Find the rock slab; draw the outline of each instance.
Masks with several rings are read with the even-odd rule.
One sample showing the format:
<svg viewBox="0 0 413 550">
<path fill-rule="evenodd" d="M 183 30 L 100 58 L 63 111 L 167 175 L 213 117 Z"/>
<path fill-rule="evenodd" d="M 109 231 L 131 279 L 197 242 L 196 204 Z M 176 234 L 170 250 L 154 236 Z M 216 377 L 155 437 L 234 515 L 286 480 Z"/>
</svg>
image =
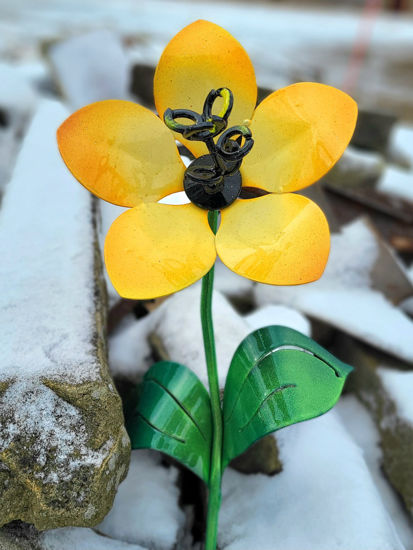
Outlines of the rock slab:
<svg viewBox="0 0 413 550">
<path fill-rule="evenodd" d="M 0 451 L 0 525 L 16 520 L 34 524 L 39 530 L 67 526 L 88 526 L 97 524 L 109 511 L 118 485 L 126 474 L 131 444 L 124 429 L 121 403 L 108 372 L 105 343 L 105 291 L 97 242 L 93 198 L 72 179 L 58 153 L 55 135 L 56 129 L 69 113 L 60 103 L 49 101 L 42 104 L 27 134 L 11 181 L 8 186 L 0 214 L 0 322 L 2 329 L 0 336 Z"/>
</svg>

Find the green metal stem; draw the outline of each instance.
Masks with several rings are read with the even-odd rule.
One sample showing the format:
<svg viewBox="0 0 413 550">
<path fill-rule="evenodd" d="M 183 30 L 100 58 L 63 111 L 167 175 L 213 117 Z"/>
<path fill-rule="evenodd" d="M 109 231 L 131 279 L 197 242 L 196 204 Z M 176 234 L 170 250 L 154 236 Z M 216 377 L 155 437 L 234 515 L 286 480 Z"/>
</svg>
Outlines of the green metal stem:
<svg viewBox="0 0 413 550">
<path fill-rule="evenodd" d="M 209 384 L 212 411 L 213 433 L 209 487 L 206 536 L 205 550 L 216 550 L 219 511 L 221 502 L 222 454 L 223 425 L 218 376 L 212 313 L 212 304 L 214 273 L 214 265 L 209 272 L 203 277 L 201 297 L 201 320 Z M 209 211 L 208 220 L 212 231 L 216 234 L 218 223 L 218 211 Z"/>
</svg>

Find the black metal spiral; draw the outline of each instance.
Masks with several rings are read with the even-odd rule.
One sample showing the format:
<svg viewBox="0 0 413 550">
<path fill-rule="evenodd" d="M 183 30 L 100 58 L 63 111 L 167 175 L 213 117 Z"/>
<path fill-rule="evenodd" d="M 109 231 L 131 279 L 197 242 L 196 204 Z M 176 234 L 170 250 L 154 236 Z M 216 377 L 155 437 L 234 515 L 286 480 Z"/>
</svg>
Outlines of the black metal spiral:
<svg viewBox="0 0 413 550">
<path fill-rule="evenodd" d="M 203 141 L 206 145 L 210 154 L 198 158 L 189 165 L 185 173 L 184 186 L 186 192 L 191 201 L 203 208 L 212 209 L 219 209 L 224 208 L 230 204 L 238 197 L 241 190 L 241 177 L 239 170 L 243 159 L 250 151 L 254 143 L 251 132 L 247 127 L 242 125 L 232 127 L 226 130 L 234 101 L 232 92 L 227 88 L 218 88 L 210 91 L 204 103 L 202 114 L 186 109 L 167 109 L 164 114 L 164 121 L 168 128 L 183 135 L 188 141 Z M 214 104 L 218 97 L 223 98 L 223 106 L 217 115 L 212 113 Z M 178 122 L 179 119 L 187 119 L 189 123 Z M 213 138 L 221 134 L 216 143 Z"/>
</svg>

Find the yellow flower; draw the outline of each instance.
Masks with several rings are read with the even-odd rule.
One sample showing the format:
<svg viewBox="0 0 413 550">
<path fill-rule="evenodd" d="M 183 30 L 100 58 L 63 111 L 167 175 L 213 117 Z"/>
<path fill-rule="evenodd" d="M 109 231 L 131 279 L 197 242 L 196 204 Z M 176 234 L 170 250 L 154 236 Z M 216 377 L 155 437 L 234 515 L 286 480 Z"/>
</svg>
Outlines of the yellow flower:
<svg viewBox="0 0 413 550">
<path fill-rule="evenodd" d="M 179 32 L 166 47 L 157 66 L 154 82 L 155 103 L 160 119 L 147 109 L 131 102 L 115 100 L 102 101 L 84 107 L 69 117 L 58 130 L 58 144 L 63 159 L 73 174 L 88 190 L 108 202 L 130 208 L 115 220 L 106 237 L 104 254 L 108 273 L 119 294 L 127 298 L 144 299 L 170 294 L 192 284 L 206 274 L 214 264 L 217 254 L 228 268 L 242 276 L 264 283 L 279 285 L 303 284 L 318 279 L 325 268 L 329 251 L 329 229 L 324 215 L 317 205 L 305 197 L 292 193 L 312 184 L 325 174 L 341 156 L 353 133 L 357 115 L 357 105 L 348 95 L 332 87 L 315 83 L 298 83 L 274 92 L 256 107 L 257 89 L 253 66 L 245 50 L 227 31 L 210 22 L 196 21 Z M 230 206 L 221 210 L 220 224 L 216 237 L 209 227 L 208 212 L 192 203 L 177 206 L 158 203 L 165 196 L 182 190 L 186 170 L 176 147 L 175 137 L 187 146 L 196 157 L 207 154 L 205 143 L 184 139 L 181 134 L 173 134 L 161 120 L 167 109 L 190 109 L 200 114 L 209 91 L 226 88 L 232 91 L 234 103 L 227 125 L 248 124 L 254 143 L 252 150 L 243 160 L 240 168 L 242 187 L 263 189 L 267 194 L 250 199 L 237 198 Z"/>
</svg>

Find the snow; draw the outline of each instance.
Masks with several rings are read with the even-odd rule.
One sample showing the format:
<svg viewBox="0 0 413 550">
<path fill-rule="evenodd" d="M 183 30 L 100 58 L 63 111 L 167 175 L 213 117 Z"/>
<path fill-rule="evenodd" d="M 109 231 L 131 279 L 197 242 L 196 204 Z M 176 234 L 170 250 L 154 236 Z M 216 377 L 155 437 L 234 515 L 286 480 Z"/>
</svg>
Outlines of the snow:
<svg viewBox="0 0 413 550">
<path fill-rule="evenodd" d="M 227 297 L 230 298 L 246 298 L 250 294 L 255 283 L 250 280 L 240 276 L 227 268 L 218 257 L 215 264 L 215 277 L 214 281 L 215 289 L 219 291 Z"/>
<path fill-rule="evenodd" d="M 411 125 L 400 122 L 393 129 L 390 137 L 389 150 L 391 156 L 396 162 L 399 158 L 399 162 L 404 165 L 405 168 L 413 169 L 413 126 Z"/>
<path fill-rule="evenodd" d="M 99 219 L 98 234 L 100 249 L 102 252 L 104 249 L 104 243 L 106 235 L 111 225 L 117 217 L 121 215 L 128 208 L 121 207 L 99 199 L 97 203 L 99 215 Z M 119 300 L 119 295 L 112 284 L 107 272 L 105 264 L 103 268 L 104 270 L 105 280 L 107 288 L 109 300 L 109 306 L 111 306 Z"/>
<path fill-rule="evenodd" d="M 5 196 L 0 215 L 0 287 L 4 290 L 0 295 L 0 349 L 0 382 L 4 383 L 1 405 L 2 413 L 10 418 L 1 426 L 0 451 L 11 448 L 16 440 L 26 437 L 30 444 L 29 452 L 34 461 L 35 476 L 47 483 L 57 483 L 70 479 L 84 467 L 100 467 L 116 443 L 110 438 L 97 449 L 90 448 L 90 434 L 85 424 L 83 411 L 59 396 L 45 384 L 49 382 L 71 384 L 99 381 L 101 375 L 95 347 L 96 328 L 95 321 L 94 240 L 91 195 L 76 183 L 64 165 L 57 150 L 55 134 L 57 127 L 67 115 L 66 109 L 57 102 L 45 101 L 39 109 L 28 132 Z M 52 477 L 44 479 L 45 463 L 53 455 Z M 85 495 L 90 488 L 84 486 Z"/>
<path fill-rule="evenodd" d="M 413 372 L 409 371 L 401 371 L 390 368 L 380 367 L 377 372 L 382 381 L 384 387 L 396 406 L 398 416 L 413 426 Z"/>
<path fill-rule="evenodd" d="M 172 466 L 168 468 L 162 466 L 160 453 L 143 450 L 134 450 L 132 454 L 128 475 L 120 485 L 112 509 L 102 522 L 94 530 L 87 528 L 66 528 L 50 530 L 43 534 L 40 541 L 42 550 L 147 550 L 155 548 L 159 550 L 171 550 L 177 547 L 186 518 L 178 503 L 180 494 L 177 485 L 178 470 Z"/>
<path fill-rule="evenodd" d="M 363 456 L 389 515 L 395 524 L 396 530 L 407 550 L 413 550 L 413 524 L 401 502 L 399 497 L 390 485 L 387 479 L 383 476 L 382 467 L 382 454 L 380 446 L 380 435 L 376 426 L 368 411 L 354 395 L 346 395 L 341 397 L 335 408 L 347 430 L 348 433 L 363 452 Z"/>
<path fill-rule="evenodd" d="M 330 257 L 325 271 L 321 279 L 313 283 L 292 287 L 273 287 L 265 285 L 257 285 L 254 289 L 257 305 L 266 305 L 270 303 L 278 303 L 294 307 L 307 315 L 326 322 L 382 350 L 408 361 L 413 361 L 413 321 L 393 304 L 380 292 L 371 288 L 371 271 L 378 256 L 378 246 L 375 236 L 363 220 L 356 220 L 342 229 L 341 233 L 332 236 Z"/>
<path fill-rule="evenodd" d="M 0 192 L 9 178 L 14 164 L 14 160 L 17 154 L 19 145 L 19 137 L 26 125 L 28 117 L 34 109 L 37 102 L 37 96 L 33 88 L 22 75 L 21 76 L 11 64 L 0 62 L 0 110 L 6 119 L 6 125 L 4 128 L 0 123 Z"/>
<path fill-rule="evenodd" d="M 377 190 L 389 195 L 413 202 L 413 170 L 404 170 L 396 167 L 388 166 L 380 179 L 377 186 Z"/>
<path fill-rule="evenodd" d="M 367 178 L 377 178 L 382 172 L 385 166 L 384 158 L 379 153 L 365 150 L 358 149 L 349 145 L 333 170 L 334 172 L 345 175 L 348 174 L 352 175 L 345 182 L 348 187 L 352 187 L 355 183 L 359 183 Z"/>
<path fill-rule="evenodd" d="M 399 161 L 403 166 L 401 167 L 389 165 L 382 176 L 378 183 L 377 189 L 389 195 L 413 202 L 413 126 L 405 124 L 398 124 L 393 130 L 389 147 L 391 158 L 395 162 Z"/>
<path fill-rule="evenodd" d="M 138 320 L 131 315 L 124 321 L 114 335 L 109 338 L 109 362 L 112 375 L 137 382 L 154 362 L 149 341 L 152 332 L 158 336 L 172 360 L 179 362 L 193 369 L 207 386 L 207 377 L 200 321 L 199 285 L 181 292 L 165 301 L 157 310 Z M 229 365 L 236 348 L 244 337 L 255 329 L 271 325 L 281 325 L 288 326 L 310 336 L 311 328 L 309 321 L 299 312 L 287 306 L 270 305 L 259 309 L 244 317 L 238 314 L 219 291 L 214 290 L 214 325 L 216 334 L 218 363 L 220 371 L 220 383 L 223 388 Z"/>
<path fill-rule="evenodd" d="M 129 71 L 129 63 L 118 36 L 108 30 L 102 29 L 78 36 L 71 37 L 64 41 L 51 46 L 48 53 L 60 85 L 70 104 L 75 108 L 79 108 L 96 101 L 108 99 L 128 99 Z"/>
<path fill-rule="evenodd" d="M 224 475 L 223 488 L 223 501 L 220 519 L 219 543 L 223 550 L 250 550 L 254 548 L 266 550 L 400 550 L 404 548 L 384 507 L 359 448 L 351 439 L 339 419 L 337 413 L 333 410 L 321 417 L 280 430 L 276 435 L 284 467 L 282 472 L 276 476 L 253 475 L 245 476 L 229 469 Z"/>
<path fill-rule="evenodd" d="M 111 338 L 109 354 L 112 374 L 127 377 L 135 382 L 148 369 L 151 363 L 150 351 L 147 341 L 151 334 L 155 335 L 170 358 L 192 369 L 206 386 L 208 385 L 207 371 L 205 362 L 200 314 L 200 284 L 196 284 L 170 297 L 149 315 L 138 321 L 131 320 L 124 331 L 120 331 Z M 250 331 L 250 327 L 219 291 L 214 291 L 213 306 L 213 314 L 217 353 L 220 386 L 224 387 L 227 372 L 233 355 L 240 342 Z"/>
<path fill-rule="evenodd" d="M 26 437 L 30 443 L 30 455 L 33 461 L 34 471 L 30 474 L 46 483 L 58 483 L 70 480 L 77 470 L 91 466 L 99 468 L 108 455 L 115 442 L 110 438 L 97 450 L 90 448 L 89 441 L 90 436 L 85 427 L 82 413 L 76 407 L 57 396 L 53 390 L 37 381 L 19 381 L 10 386 L 1 398 L 1 407 L 4 414 L 8 414 L 8 422 L 0 431 L 0 452 L 6 451 L 2 459 L 7 466 L 7 450 L 16 438 Z M 54 452 L 54 458 L 53 471 L 45 478 L 44 468 L 52 450 L 58 449 L 58 453 Z M 83 494 L 79 494 L 79 499 L 83 498 Z M 73 431 L 76 430 L 76 438 Z M 84 491 L 88 490 L 85 486 Z"/>
<path fill-rule="evenodd" d="M 406 298 L 401 304 L 402 309 L 407 313 L 413 316 L 413 296 Z M 413 262 L 407 270 L 407 274 L 411 282 L 413 283 Z"/>
<path fill-rule="evenodd" d="M 214 21 L 226 28 L 243 43 L 253 60 L 259 81 L 270 88 L 276 88 L 297 80 L 322 80 L 329 84 L 342 86 L 351 50 L 359 29 L 359 11 L 350 9 L 332 10 L 310 7 L 260 3 L 238 3 L 235 10 L 232 2 L 148 0 L 118 0 L 115 4 L 96 0 L 62 0 L 58 2 L 43 0 L 34 6 L 32 0 L 0 4 L 0 55 L 28 60 L 36 55 L 39 43 L 55 40 L 69 31 L 85 32 L 104 28 L 117 31 L 134 46 L 131 59 L 156 64 L 164 46 L 173 35 L 189 23 L 200 18 Z M 411 16 L 406 15 L 399 18 L 383 12 L 374 25 L 371 47 L 372 55 L 367 56 L 363 69 L 363 77 L 356 94 L 370 106 L 384 99 L 400 106 L 400 98 L 408 97 L 409 88 L 394 77 L 394 66 L 401 67 L 404 60 L 408 61 L 413 44 Z"/>
<path fill-rule="evenodd" d="M 101 524 L 97 527 L 97 531 L 111 538 L 160 550 L 172 550 L 176 545 L 185 522 L 185 513 L 178 507 L 179 491 L 176 485 L 178 470 L 174 467 L 166 468 L 161 465 L 159 453 L 149 451 L 137 450 L 132 452 L 130 468 L 127 477 L 120 485 L 112 509 Z"/>
<path fill-rule="evenodd" d="M 137 321 L 133 316 L 128 317 L 122 324 L 113 336 L 109 337 L 109 364 L 112 375 L 124 378 L 136 382 L 146 372 L 153 362 L 150 345 L 148 340 L 150 332 L 152 329 L 152 317 L 149 315 Z"/>
<path fill-rule="evenodd" d="M 121 541 L 116 541 L 105 536 L 101 536 L 91 529 L 87 528 L 82 528 L 70 527 L 68 528 L 57 529 L 46 531 L 41 538 L 41 550 L 149 550 L 139 545 L 126 543 Z"/>
<path fill-rule="evenodd" d="M 0 108 L 6 109 L 8 113 L 14 120 L 26 117 L 35 107 L 37 100 L 37 95 L 34 89 L 24 77 L 15 69 L 14 65 L 0 61 L 0 80 L 2 84 L 0 88 Z"/>
<path fill-rule="evenodd" d="M 254 330 L 267 326 L 276 325 L 286 326 L 296 330 L 308 336 L 311 336 L 311 325 L 308 319 L 298 311 L 290 307 L 281 305 L 268 305 L 253 311 L 253 312 L 244 317 L 251 329 Z"/>
<path fill-rule="evenodd" d="M 0 380 L 17 377 L 28 378 L 44 376 L 74 382 L 96 379 L 99 369 L 92 340 L 94 336 L 94 240 L 92 218 L 92 203 L 90 194 L 74 181 L 58 153 L 55 134 L 56 129 L 69 113 L 57 102 L 45 101 L 40 108 L 28 132 L 13 175 L 4 198 L 0 216 L 0 256 L 3 260 L 0 265 L 0 287 L 8 290 L 0 294 L 0 346 L 2 351 L 0 361 Z"/>
<path fill-rule="evenodd" d="M 160 340 L 171 359 L 192 369 L 204 384 L 208 386 L 207 371 L 203 347 L 202 330 L 200 318 L 200 284 L 196 284 L 170 297 L 158 308 L 153 313 L 153 332 Z M 218 364 L 218 373 L 220 388 L 224 387 L 228 369 L 234 353 L 239 344 L 250 332 L 250 328 L 219 291 L 214 291 L 213 302 L 213 316 Z"/>
</svg>

